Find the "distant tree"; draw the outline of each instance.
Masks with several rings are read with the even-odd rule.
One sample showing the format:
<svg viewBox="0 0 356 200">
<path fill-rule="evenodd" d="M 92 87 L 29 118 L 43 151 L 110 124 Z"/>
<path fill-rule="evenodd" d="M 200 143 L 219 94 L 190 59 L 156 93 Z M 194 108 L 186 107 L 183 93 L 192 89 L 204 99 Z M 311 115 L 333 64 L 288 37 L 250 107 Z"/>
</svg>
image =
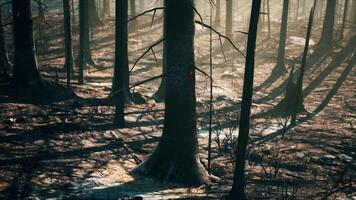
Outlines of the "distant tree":
<svg viewBox="0 0 356 200">
<path fill-rule="evenodd" d="M 0 5 L 0 80 L 3 79 L 7 79 L 8 77 L 8 71 L 12 66 L 8 56 L 6 45 L 5 33 L 3 25 L 3 19 L 2 8 Z"/>
<path fill-rule="evenodd" d="M 215 20 L 214 25 L 217 27 L 219 27 L 221 22 L 221 0 L 216 0 L 216 5 Z"/>
<path fill-rule="evenodd" d="M 106 17 L 104 16 L 109 16 L 110 18 L 111 14 L 111 9 L 110 0 L 103 0 L 103 5 L 102 18 Z"/>
<path fill-rule="evenodd" d="M 124 113 L 125 103 L 128 98 L 129 94 L 129 77 L 128 54 L 128 0 L 116 0 L 116 4 L 115 13 L 116 17 L 115 46 L 115 64 L 112 90 L 112 94 L 116 103 L 115 117 L 114 121 L 117 126 L 121 127 L 125 127 Z"/>
<path fill-rule="evenodd" d="M 135 172 L 163 180 L 176 182 L 187 185 L 198 185 L 209 182 L 209 176 L 200 161 L 198 153 L 198 148 L 196 128 L 196 107 L 195 84 L 195 71 L 194 38 L 195 29 L 194 20 L 194 5 L 193 0 L 166 0 L 167 18 L 167 39 L 166 43 L 167 47 L 166 74 L 166 89 L 165 108 L 164 127 L 162 136 L 158 145 L 148 159 L 134 170 Z"/>
<path fill-rule="evenodd" d="M 64 22 L 64 28 L 65 48 L 65 64 L 64 66 L 66 70 L 67 74 L 67 86 L 70 86 L 71 74 L 71 73 L 73 70 L 73 55 L 72 36 L 71 20 L 70 5 L 70 0 L 63 0 L 63 4 Z"/>
<path fill-rule="evenodd" d="M 344 9 L 342 23 L 341 27 L 339 40 L 342 40 L 344 35 L 344 31 L 346 23 L 347 16 L 348 14 L 348 10 L 349 0 L 345 0 L 344 5 Z"/>
<path fill-rule="evenodd" d="M 334 29 L 335 17 L 336 4 L 336 0 L 328 0 L 327 2 L 326 9 L 321 37 L 319 41 L 315 51 L 318 52 L 324 52 L 332 47 L 334 40 L 333 33 Z"/>
<path fill-rule="evenodd" d="M 285 64 L 285 57 L 286 41 L 287 31 L 288 19 L 289 1 L 290 0 L 283 0 L 283 4 L 282 19 L 280 31 L 280 37 L 278 50 L 277 61 L 276 69 L 279 71 L 286 71 Z"/>
<path fill-rule="evenodd" d="M 14 88 L 18 88 L 21 90 L 15 89 L 14 92 L 18 95 L 22 95 L 23 90 L 40 86 L 42 80 L 38 71 L 38 65 L 37 61 L 33 34 L 33 30 L 32 9 L 31 5 L 32 0 L 12 0 L 13 27 L 14 43 L 14 49 L 15 53 L 14 58 L 14 63 L 13 71 L 12 84 Z"/>
<path fill-rule="evenodd" d="M 130 0 L 130 16 L 132 17 L 136 16 L 136 4 L 135 0 Z M 137 20 L 132 20 L 130 23 L 129 29 L 131 30 L 129 31 L 133 31 L 137 28 L 138 24 Z"/>
<path fill-rule="evenodd" d="M 90 45 L 90 40 L 89 17 L 89 2 L 91 1 L 85 0 L 79 0 L 79 51 L 76 63 L 79 68 L 79 72 L 78 81 L 80 84 L 84 83 L 84 71 L 87 65 L 95 66 L 96 65 L 93 59 L 92 60 Z"/>
<path fill-rule="evenodd" d="M 104 24 L 99 16 L 95 0 L 87 0 L 88 2 L 89 16 L 88 14 L 89 22 L 89 26 L 92 27 L 102 26 Z"/>
<path fill-rule="evenodd" d="M 45 5 L 43 1 L 44 0 L 40 0 L 36 1 L 38 2 L 38 17 L 41 22 L 45 22 L 46 21 L 46 17 L 44 9 L 44 5 Z"/>
<path fill-rule="evenodd" d="M 250 117 L 252 100 L 253 88 L 254 73 L 255 63 L 255 53 L 256 43 L 258 24 L 260 14 L 260 10 L 261 0 L 253 0 L 252 5 L 248 38 L 245 71 L 243 89 L 241 108 L 240 120 L 239 125 L 239 131 L 238 142 L 236 151 L 235 168 L 234 176 L 233 185 L 228 197 L 229 200 L 242 200 L 246 199 L 246 195 L 244 190 L 245 186 L 245 168 L 246 152 L 248 141 L 250 125 Z"/>
<path fill-rule="evenodd" d="M 232 15 L 233 7 L 233 0 L 226 0 L 226 27 L 225 34 L 227 37 L 231 37 L 232 33 L 232 27 L 233 13 Z"/>
</svg>

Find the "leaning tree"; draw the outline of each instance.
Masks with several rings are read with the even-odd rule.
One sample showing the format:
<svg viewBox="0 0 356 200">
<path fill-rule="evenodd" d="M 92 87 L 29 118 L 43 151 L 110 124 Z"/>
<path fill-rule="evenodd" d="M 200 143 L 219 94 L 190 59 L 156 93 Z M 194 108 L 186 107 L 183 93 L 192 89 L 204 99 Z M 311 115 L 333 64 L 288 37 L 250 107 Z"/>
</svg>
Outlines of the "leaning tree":
<svg viewBox="0 0 356 200">
<path fill-rule="evenodd" d="M 172 181 L 187 185 L 198 185 L 209 182 L 209 176 L 206 170 L 201 163 L 198 154 L 198 148 L 196 126 L 196 106 L 195 83 L 195 72 L 194 39 L 195 30 L 194 19 L 194 5 L 193 0 L 166 0 L 167 16 L 167 34 L 166 43 L 167 47 L 166 58 L 166 89 L 165 108 L 164 127 L 162 136 L 158 145 L 148 159 L 143 163 L 134 169 L 135 172 L 153 177 L 161 180 Z"/>
<path fill-rule="evenodd" d="M 233 185 L 228 197 L 229 200 L 242 200 L 246 199 L 245 190 L 244 192 L 245 184 L 245 174 L 244 174 L 246 155 L 246 151 L 248 142 L 250 123 L 250 117 L 252 100 L 253 88 L 254 73 L 255 63 L 255 53 L 256 43 L 258 24 L 260 12 L 260 8 L 261 0 L 253 0 L 252 5 L 248 38 L 246 59 L 243 90 L 242 98 L 241 111 L 239 125 L 239 131 L 238 142 L 236 151 L 235 168 L 234 176 Z"/>
</svg>

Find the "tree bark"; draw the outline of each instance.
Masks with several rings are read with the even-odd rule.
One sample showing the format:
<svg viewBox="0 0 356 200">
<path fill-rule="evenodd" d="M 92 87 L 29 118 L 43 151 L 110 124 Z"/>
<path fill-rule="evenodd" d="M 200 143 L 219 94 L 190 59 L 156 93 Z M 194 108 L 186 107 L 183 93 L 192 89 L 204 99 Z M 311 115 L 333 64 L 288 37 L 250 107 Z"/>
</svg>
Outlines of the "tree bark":
<svg viewBox="0 0 356 200">
<path fill-rule="evenodd" d="M 114 72 L 112 93 L 116 103 L 115 116 L 114 123 L 120 127 L 125 127 L 124 113 L 125 103 L 128 98 L 129 92 L 129 77 L 128 54 L 128 0 L 116 0 L 116 6 L 115 10 L 116 20 L 115 48 L 115 65 Z"/>
<path fill-rule="evenodd" d="M 285 57 L 286 39 L 287 34 L 288 16 L 289 4 L 289 0 L 284 0 L 283 3 L 282 19 L 280 31 L 280 35 L 279 46 L 278 51 L 277 64 L 276 68 L 280 70 L 278 71 L 286 71 L 285 66 Z"/>
<path fill-rule="evenodd" d="M 14 65 L 13 72 L 12 83 L 15 87 L 20 88 L 26 89 L 32 87 L 36 87 L 41 84 L 41 80 L 40 75 L 38 71 L 38 65 L 36 55 L 33 33 L 33 24 L 32 15 L 31 0 L 12 0 L 13 25 L 14 43 L 15 56 L 14 57 Z M 15 90 L 14 89 L 15 93 L 20 92 L 19 90 Z"/>
<path fill-rule="evenodd" d="M 70 0 L 63 0 L 63 4 L 64 22 L 64 28 L 65 48 L 65 64 L 64 66 L 66 70 L 67 76 L 67 86 L 70 86 L 71 74 L 72 71 L 73 73 L 73 55 L 72 36 L 71 20 L 70 5 Z"/>
<path fill-rule="evenodd" d="M 209 183 L 209 175 L 200 162 L 198 154 L 198 148 L 196 128 L 196 107 L 195 84 L 195 72 L 194 39 L 195 30 L 194 19 L 194 5 L 193 0 L 167 0 L 167 44 L 166 77 L 167 81 L 166 88 L 164 127 L 163 133 L 159 143 L 155 150 L 145 162 L 137 167 L 134 171 L 146 175 L 162 180 L 171 181 L 190 186 L 200 185 L 205 183 Z"/>
<path fill-rule="evenodd" d="M 244 80 L 242 100 L 239 127 L 239 131 L 238 142 L 236 152 L 235 168 L 233 185 L 228 197 L 229 200 L 242 200 L 246 199 L 246 195 L 244 190 L 245 186 L 245 171 L 246 150 L 248 142 L 248 138 L 250 125 L 250 118 L 252 99 L 253 85 L 255 62 L 255 55 L 256 41 L 258 28 L 258 24 L 260 13 L 260 8 L 261 0 L 253 0 L 250 21 L 248 40 L 247 48 L 246 61 Z"/>
<path fill-rule="evenodd" d="M 88 14 L 89 16 L 88 9 L 88 0 L 79 0 L 79 37 L 79 53 L 78 57 L 79 63 L 78 61 L 79 66 L 79 70 L 78 83 L 83 85 L 84 81 L 84 70 L 88 61 L 88 55 L 90 55 L 89 38 L 89 29 Z"/>
</svg>

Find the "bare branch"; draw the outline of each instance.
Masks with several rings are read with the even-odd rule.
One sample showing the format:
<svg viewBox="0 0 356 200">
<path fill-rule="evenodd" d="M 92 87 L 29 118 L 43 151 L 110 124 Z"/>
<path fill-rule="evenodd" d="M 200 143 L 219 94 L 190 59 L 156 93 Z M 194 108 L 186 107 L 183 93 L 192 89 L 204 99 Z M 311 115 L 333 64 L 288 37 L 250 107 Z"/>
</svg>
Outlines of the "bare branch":
<svg viewBox="0 0 356 200">
<path fill-rule="evenodd" d="M 154 14 L 155 14 L 157 10 L 162 10 L 166 8 L 167 7 L 155 7 L 157 8 L 153 8 L 145 11 L 135 16 L 128 20 L 128 22 L 132 21 L 139 17 L 144 15 L 150 12 L 154 12 Z"/>
</svg>

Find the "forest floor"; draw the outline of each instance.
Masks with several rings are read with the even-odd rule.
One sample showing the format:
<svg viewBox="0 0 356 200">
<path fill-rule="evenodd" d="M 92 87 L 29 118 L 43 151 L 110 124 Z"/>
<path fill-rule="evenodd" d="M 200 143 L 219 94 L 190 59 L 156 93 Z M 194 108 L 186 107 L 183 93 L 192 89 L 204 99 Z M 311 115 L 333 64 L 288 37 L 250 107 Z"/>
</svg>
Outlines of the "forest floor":
<svg viewBox="0 0 356 200">
<path fill-rule="evenodd" d="M 131 170 L 145 159 L 157 144 L 163 128 L 164 104 L 156 102 L 151 98 L 159 86 L 159 79 L 133 88 L 144 98 L 142 102 L 130 102 L 125 110 L 129 128 L 119 129 L 112 125 L 114 106 L 104 99 L 109 95 L 113 70 L 114 43 L 113 18 L 105 20 L 105 26 L 95 29 L 92 39 L 93 58 L 98 64 L 87 71 L 84 85 L 77 85 L 75 77 L 72 86 L 78 97 L 60 101 L 37 104 L 15 102 L 5 95 L 0 95 L 0 199 L 74 199 L 121 199 L 138 196 L 148 199 L 221 199 L 229 190 L 232 182 L 235 141 L 238 134 L 236 129 L 241 97 L 244 66 L 244 58 L 227 44 L 224 45 L 225 60 L 220 47 L 218 36 L 214 36 L 213 54 L 214 64 L 213 132 L 214 136 L 212 170 L 222 180 L 208 187 L 187 188 L 171 183 L 161 182 L 132 174 Z M 272 38 L 266 39 L 266 28 L 260 32 L 257 51 L 252 126 L 250 137 L 249 160 L 247 165 L 247 191 L 251 199 L 356 199 L 355 176 L 356 138 L 355 129 L 356 87 L 355 54 L 355 38 L 351 37 L 352 30 L 347 30 L 343 41 L 334 45 L 333 49 L 311 61 L 307 70 L 304 85 L 304 105 L 310 114 L 300 115 L 297 127 L 288 128 L 288 118 L 267 115 L 283 98 L 289 73 L 283 73 L 274 80 L 268 77 L 275 65 L 280 25 L 275 21 L 272 25 Z M 61 18 L 50 15 L 47 23 L 52 25 L 39 34 L 44 38 L 36 41 L 41 74 L 48 79 L 65 83 Z M 159 19 L 150 27 L 150 17 L 143 17 L 130 35 L 129 44 L 130 67 L 150 45 L 162 37 L 162 23 Z M 201 160 L 206 166 L 209 110 L 209 79 L 197 71 L 197 96 L 198 130 Z M 288 31 L 286 68 L 289 72 L 294 64 L 298 69 L 304 45 L 306 19 L 290 23 Z M 161 74 L 162 44 L 153 49 L 157 60 L 151 52 L 145 56 L 130 74 L 132 84 Z M 196 65 L 202 70 L 209 72 L 209 30 L 197 26 L 196 37 Z M 244 51 L 246 36 L 237 32 L 234 41 Z M 319 36 L 321 24 L 317 23 L 313 31 L 312 50 Z M 73 40 L 77 45 L 78 37 L 76 33 Z"/>
</svg>

